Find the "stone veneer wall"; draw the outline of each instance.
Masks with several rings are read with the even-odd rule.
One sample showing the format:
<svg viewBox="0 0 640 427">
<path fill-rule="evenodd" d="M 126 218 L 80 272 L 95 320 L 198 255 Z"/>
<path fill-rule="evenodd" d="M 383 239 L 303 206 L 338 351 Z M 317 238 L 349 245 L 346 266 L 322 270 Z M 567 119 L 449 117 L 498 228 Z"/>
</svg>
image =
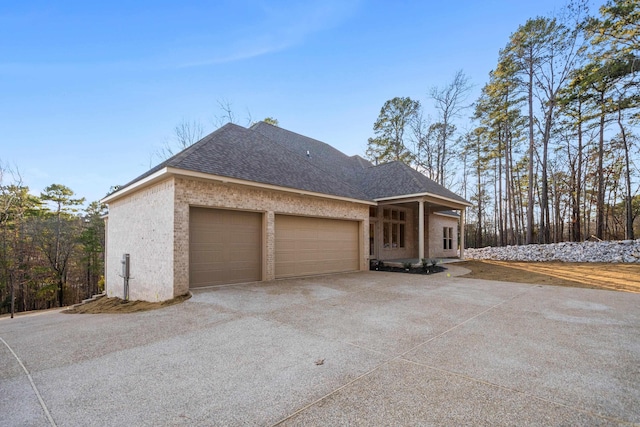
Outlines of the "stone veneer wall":
<svg viewBox="0 0 640 427">
<path fill-rule="evenodd" d="M 173 294 L 177 296 L 189 291 L 189 206 L 244 210 L 264 213 L 263 258 L 263 280 L 271 280 L 275 278 L 275 214 L 287 214 L 360 221 L 361 257 L 360 270 L 368 270 L 368 224 L 369 206 L 352 202 L 333 200 L 250 187 L 235 184 L 175 177 L 175 226 L 173 240 L 175 255 L 173 283 L 174 282 Z"/>
<path fill-rule="evenodd" d="M 130 267 L 129 298 L 133 300 L 160 301 L 173 298 L 173 260 L 174 214 L 173 206 L 174 194 L 174 180 L 172 178 L 109 203 L 109 214 L 107 226 L 107 240 L 105 274 L 107 296 L 124 298 L 124 282 L 121 276 L 122 269 L 121 262 L 123 254 L 130 253 Z"/>
<path fill-rule="evenodd" d="M 428 258 L 452 258 L 458 256 L 458 226 L 459 222 L 458 218 L 431 213 L 428 217 L 428 246 L 428 250 L 424 252 L 428 253 Z M 443 227 L 453 227 L 453 234 L 452 249 L 443 250 Z"/>
</svg>

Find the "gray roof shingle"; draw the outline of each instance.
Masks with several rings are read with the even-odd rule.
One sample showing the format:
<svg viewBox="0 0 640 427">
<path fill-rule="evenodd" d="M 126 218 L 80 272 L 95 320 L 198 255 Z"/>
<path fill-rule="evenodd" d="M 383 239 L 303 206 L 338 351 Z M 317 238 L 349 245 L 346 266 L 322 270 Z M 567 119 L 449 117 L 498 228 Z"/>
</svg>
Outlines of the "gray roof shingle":
<svg viewBox="0 0 640 427">
<path fill-rule="evenodd" d="M 292 151 L 306 157 L 311 163 L 355 187 L 360 188 L 360 184 L 364 170 L 373 164 L 358 156 L 348 156 L 330 145 L 320 141 L 262 122 L 258 122 L 250 128 L 282 144 Z"/>
<path fill-rule="evenodd" d="M 404 195 L 428 193 L 438 196 L 444 197 L 462 203 L 468 203 L 466 200 L 412 168 L 401 162 L 395 161 L 371 167 L 367 169 L 363 185 L 363 189 L 370 198 L 375 199 L 401 196 Z"/>
<path fill-rule="evenodd" d="M 234 124 L 227 124 L 176 155 L 168 159 L 121 188 L 126 187 L 166 167 L 170 167 L 255 182 L 343 197 L 365 200 L 370 200 L 361 189 L 354 187 L 319 168 L 307 158 L 288 149 L 283 145 L 259 133 Z"/>
<path fill-rule="evenodd" d="M 291 150 L 304 155 L 309 152 L 311 162 L 336 175 L 341 179 L 362 190 L 372 199 L 401 196 L 411 194 L 427 193 L 448 198 L 463 203 L 468 203 L 464 199 L 422 174 L 401 162 L 392 162 L 375 166 L 370 162 L 358 155 L 348 156 L 328 144 L 263 122 L 258 122 L 249 129 L 255 130 L 281 143 Z"/>
<path fill-rule="evenodd" d="M 225 125 L 176 155 L 168 159 L 122 187 L 126 187 L 164 168 L 169 167 L 284 187 L 367 201 L 380 198 L 395 197 L 412 194 L 428 193 L 463 203 L 468 203 L 464 199 L 401 162 L 393 162 L 375 166 L 360 156 L 348 156 L 328 144 L 260 121 L 248 129 L 234 124 Z"/>
</svg>

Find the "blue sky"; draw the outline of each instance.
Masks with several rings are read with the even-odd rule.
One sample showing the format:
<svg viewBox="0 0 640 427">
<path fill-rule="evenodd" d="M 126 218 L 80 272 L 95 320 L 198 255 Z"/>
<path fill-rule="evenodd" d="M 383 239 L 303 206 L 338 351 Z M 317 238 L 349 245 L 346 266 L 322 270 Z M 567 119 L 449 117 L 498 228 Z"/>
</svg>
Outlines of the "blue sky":
<svg viewBox="0 0 640 427">
<path fill-rule="evenodd" d="M 240 124 L 246 125 L 249 115 L 255 122 L 269 116 L 277 118 L 281 127 L 330 143 L 348 154 L 363 154 L 382 103 L 396 96 L 411 96 L 429 107 L 428 89 L 444 85 L 462 68 L 475 86 L 469 102 L 476 99 L 510 34 L 530 17 L 548 15 L 565 3 L 557 0 L 431 1 L 404 0 L 392 1 L 340 0 L 276 1 L 241 0 L 227 1 L 52 1 L 6 0 L 0 3 L 0 162 L 19 168 L 25 184 L 36 194 L 51 183 L 64 184 L 89 201 L 101 199 L 112 185 L 122 184 L 144 172 L 159 159 L 153 156 L 182 120 L 200 120 L 208 133 L 216 128 L 215 117 L 220 115 L 218 100 L 230 102 Z M 593 4 L 594 13 L 602 1 Z"/>
</svg>

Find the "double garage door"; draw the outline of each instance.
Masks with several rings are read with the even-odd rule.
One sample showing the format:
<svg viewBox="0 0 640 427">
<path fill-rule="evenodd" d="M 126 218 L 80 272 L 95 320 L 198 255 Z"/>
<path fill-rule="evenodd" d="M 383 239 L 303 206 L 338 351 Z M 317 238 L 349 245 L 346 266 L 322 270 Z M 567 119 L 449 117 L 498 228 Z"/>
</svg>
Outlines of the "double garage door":
<svg viewBox="0 0 640 427">
<path fill-rule="evenodd" d="M 263 237 L 262 213 L 203 208 L 190 208 L 190 288 L 214 285 L 258 281 L 262 279 Z M 275 215 L 275 278 L 295 277 L 327 273 L 359 270 L 358 222 L 350 221 L 280 215 Z"/>
</svg>

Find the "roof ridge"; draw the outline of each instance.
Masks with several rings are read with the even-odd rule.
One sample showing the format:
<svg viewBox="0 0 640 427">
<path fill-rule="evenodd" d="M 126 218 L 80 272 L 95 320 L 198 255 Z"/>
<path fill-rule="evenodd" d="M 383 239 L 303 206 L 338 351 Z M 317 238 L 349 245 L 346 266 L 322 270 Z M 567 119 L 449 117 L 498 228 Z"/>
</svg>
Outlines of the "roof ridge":
<svg viewBox="0 0 640 427">
<path fill-rule="evenodd" d="M 413 172 L 415 172 L 420 173 L 420 172 L 403 163 L 402 164 L 407 167 L 402 170 L 407 174 L 409 174 L 412 180 L 418 185 L 422 185 L 422 184 L 418 179 Z M 425 175 L 422 176 L 426 177 L 424 178 L 431 179 Z"/>
<path fill-rule="evenodd" d="M 295 136 L 320 143 L 334 151 L 340 153 L 344 158 L 348 159 L 352 157 L 334 147 L 332 145 L 318 139 L 313 138 L 284 128 L 267 123 L 263 121 L 261 121 L 252 125 L 249 129 L 254 130 L 253 128 L 259 125 L 266 125 L 274 128 L 280 131 L 295 135 Z"/>
<path fill-rule="evenodd" d="M 344 185 L 355 191 L 365 197 L 366 200 L 370 200 L 370 198 L 366 193 L 363 188 L 355 187 L 348 182 L 335 176 L 332 172 L 330 172 L 308 160 L 306 156 L 302 155 L 291 149 L 285 144 L 275 140 L 271 138 L 252 128 L 253 126 L 247 130 L 255 132 L 261 136 L 267 139 L 276 144 L 284 149 L 288 152 L 301 159 L 307 164 L 319 171 L 325 174 L 329 174 L 339 181 Z M 332 147 L 328 144 L 318 140 L 315 140 L 329 146 L 340 153 L 345 154 Z M 263 123 L 270 125 L 264 122 L 260 122 Z M 309 139 L 314 139 L 310 138 L 306 137 Z"/>
<path fill-rule="evenodd" d="M 171 165 L 168 163 L 173 163 L 177 162 L 185 157 L 200 146 L 204 145 L 212 139 L 215 135 L 219 133 L 224 129 L 230 127 L 239 127 L 244 129 L 243 127 L 233 123 L 229 122 L 212 132 L 202 138 L 194 143 L 185 148 L 157 166 L 161 166 L 162 164 Z"/>
<path fill-rule="evenodd" d="M 227 123 L 194 143 L 168 158 L 164 160 L 142 174 L 120 186 L 115 192 L 125 188 L 142 179 L 149 176 L 165 167 L 173 166 L 185 157 L 189 153 L 190 153 L 196 148 L 206 144 L 215 134 L 219 133 L 222 129 L 234 126 L 242 128 L 241 126 L 231 123 Z"/>
</svg>

